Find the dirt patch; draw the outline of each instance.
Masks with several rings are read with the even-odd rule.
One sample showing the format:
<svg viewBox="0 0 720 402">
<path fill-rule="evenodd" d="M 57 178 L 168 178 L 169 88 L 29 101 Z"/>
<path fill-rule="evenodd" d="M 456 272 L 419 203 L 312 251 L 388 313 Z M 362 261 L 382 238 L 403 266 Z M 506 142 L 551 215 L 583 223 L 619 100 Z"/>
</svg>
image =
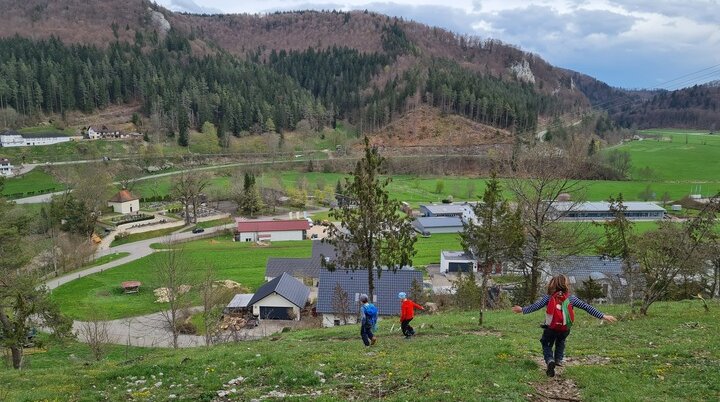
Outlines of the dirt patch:
<svg viewBox="0 0 720 402">
<path fill-rule="evenodd" d="M 529 395 L 529 400 L 536 402 L 561 401 L 581 401 L 580 393 L 574 381 L 570 379 L 555 377 L 539 383 L 531 384 L 535 390 L 535 394 Z"/>
<path fill-rule="evenodd" d="M 488 336 L 501 337 L 502 333 L 498 331 L 488 330 L 476 330 L 472 331 L 464 331 L 463 333 L 465 334 L 481 336 Z"/>
</svg>

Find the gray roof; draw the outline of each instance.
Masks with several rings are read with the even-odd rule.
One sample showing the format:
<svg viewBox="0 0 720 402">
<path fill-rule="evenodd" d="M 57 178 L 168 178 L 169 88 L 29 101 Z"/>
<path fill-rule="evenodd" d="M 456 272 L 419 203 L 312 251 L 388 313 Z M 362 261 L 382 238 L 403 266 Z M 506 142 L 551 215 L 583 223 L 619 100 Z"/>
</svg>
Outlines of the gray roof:
<svg viewBox="0 0 720 402">
<path fill-rule="evenodd" d="M 248 307 L 250 301 L 252 300 L 253 294 L 236 294 L 226 307 L 229 308 L 243 308 Z"/>
<path fill-rule="evenodd" d="M 557 261 L 549 261 L 550 273 L 554 275 L 562 274 L 566 275 L 574 286 L 580 286 L 591 277 L 595 280 L 600 280 L 605 279 L 612 280 L 616 280 L 620 277 L 624 278 L 624 274 L 622 266 L 622 260 L 618 258 L 611 258 L 600 256 L 570 256 Z"/>
<path fill-rule="evenodd" d="M 368 293 L 368 273 L 364 270 L 349 271 L 351 270 L 342 269 L 331 272 L 323 269 L 320 274 L 317 305 L 317 313 L 336 313 L 333 301 L 336 287 L 338 283 L 348 295 L 349 303 L 347 311 L 352 314 L 357 311 L 358 302 L 356 296 Z M 423 277 L 422 272 L 409 268 L 405 268 L 395 271 L 384 270 L 378 279 L 377 271 L 373 272 L 376 298 L 374 303 L 377 307 L 380 315 L 395 315 L 400 313 L 400 303 L 397 295 L 400 291 L 409 293 L 414 280 L 422 285 Z"/>
<path fill-rule="evenodd" d="M 298 278 L 304 277 L 307 278 L 318 278 L 322 267 L 322 257 L 334 259 L 336 255 L 335 248 L 330 244 L 319 241 L 313 241 L 312 257 L 308 258 L 269 258 L 266 265 L 265 277 L 272 278 L 280 276 L 285 273 Z"/>
<path fill-rule="evenodd" d="M 426 228 L 449 227 L 457 227 L 462 228 L 463 224 L 461 218 L 457 217 L 418 217 L 413 223 L 414 226 L 418 228 Z"/>
<path fill-rule="evenodd" d="M 558 211 L 595 212 L 608 212 L 610 204 L 604 201 L 597 202 L 581 202 L 577 203 L 573 202 L 555 202 L 551 204 L 553 208 Z M 623 204 L 626 208 L 627 212 L 652 211 L 661 212 L 666 210 L 658 205 L 651 202 L 624 202 Z"/>
<path fill-rule="evenodd" d="M 420 207 L 425 209 L 429 212 L 433 214 L 455 214 L 462 215 L 467 212 L 471 211 L 473 206 L 476 203 L 459 203 L 455 204 L 421 204 Z"/>
<path fill-rule="evenodd" d="M 284 272 L 281 276 L 277 277 L 261 286 L 253 296 L 251 300 L 248 302 L 248 306 L 253 305 L 271 294 L 276 293 L 286 299 L 300 308 L 304 307 L 311 291 L 302 283 L 290 275 L 285 273 Z"/>
<path fill-rule="evenodd" d="M 472 254 L 464 251 L 446 251 L 444 250 L 441 252 L 444 259 L 451 261 L 474 261 L 475 259 Z"/>
</svg>

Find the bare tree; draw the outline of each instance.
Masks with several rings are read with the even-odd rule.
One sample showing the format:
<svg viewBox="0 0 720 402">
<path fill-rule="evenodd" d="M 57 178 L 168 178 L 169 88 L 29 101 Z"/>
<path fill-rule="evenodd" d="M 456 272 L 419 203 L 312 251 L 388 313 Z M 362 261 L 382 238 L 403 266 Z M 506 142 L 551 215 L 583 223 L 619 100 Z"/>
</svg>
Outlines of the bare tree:
<svg viewBox="0 0 720 402">
<path fill-rule="evenodd" d="M 558 212 L 554 206 L 562 194 L 572 194 L 573 198 L 566 207 L 569 211 L 577 208 L 584 196 L 584 187 L 580 181 L 568 178 L 573 176 L 573 166 L 552 147 L 541 145 L 518 157 L 517 172 L 520 176 L 509 180 L 507 186 L 514 195 L 526 235 L 525 250 L 520 266 L 525 277 L 525 301 L 532 301 L 538 296 L 543 265 L 552 251 L 556 256 L 576 255 L 585 250 L 590 244 L 587 234 L 587 225 L 564 222 L 560 224 L 563 214 Z"/>
<path fill-rule="evenodd" d="M 197 223 L 197 208 L 200 203 L 200 196 L 204 190 L 209 184 L 209 177 L 203 173 L 186 171 L 174 176 L 172 180 L 171 193 L 174 198 L 182 203 L 184 211 L 186 225 L 193 223 Z M 192 218 L 191 215 L 191 208 L 192 210 Z"/>
<path fill-rule="evenodd" d="M 82 322 L 77 334 L 80 339 L 87 344 L 90 349 L 92 354 L 96 361 L 102 360 L 107 353 L 111 344 L 115 341 L 111 335 L 109 329 L 109 322 L 102 320 L 98 315 L 93 314 L 88 321 Z"/>
<path fill-rule="evenodd" d="M 189 300 L 187 287 L 190 282 L 189 267 L 183 257 L 182 249 L 172 248 L 163 253 L 162 257 L 158 259 L 155 265 L 156 283 L 161 287 L 165 288 L 167 292 L 167 309 L 161 311 L 162 318 L 172 333 L 172 343 L 174 348 L 178 348 L 178 338 L 181 332 L 181 324 L 183 323 L 186 309 L 189 307 Z"/>
<path fill-rule="evenodd" d="M 347 293 L 338 282 L 335 287 L 333 291 L 333 297 L 332 302 L 333 310 L 340 318 L 344 326 L 348 324 L 349 309 L 349 305 L 350 301 L 348 293 Z"/>
<path fill-rule="evenodd" d="M 639 239 L 636 246 L 636 257 L 640 264 L 640 269 L 645 281 L 645 288 L 640 313 L 646 316 L 650 306 L 656 301 L 665 296 L 671 284 L 683 276 L 698 274 L 702 274 L 706 268 L 705 262 L 717 241 L 717 234 L 714 230 L 720 208 L 720 199 L 716 196 L 708 203 L 698 215 L 681 226 L 666 222 L 661 222 L 657 230 L 644 233 Z"/>
<path fill-rule="evenodd" d="M 214 264 L 206 262 L 206 266 L 200 287 L 202 302 L 202 318 L 205 342 L 207 346 L 211 345 L 216 337 L 217 332 L 219 331 L 222 312 L 222 307 L 235 294 L 230 290 L 217 284 L 217 270 Z"/>
</svg>

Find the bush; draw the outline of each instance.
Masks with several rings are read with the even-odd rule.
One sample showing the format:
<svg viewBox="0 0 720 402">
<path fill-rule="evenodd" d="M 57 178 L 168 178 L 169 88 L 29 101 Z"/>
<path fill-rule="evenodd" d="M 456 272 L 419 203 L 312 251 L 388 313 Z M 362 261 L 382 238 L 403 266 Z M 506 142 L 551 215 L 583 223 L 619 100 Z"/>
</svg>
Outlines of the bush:
<svg viewBox="0 0 720 402">
<path fill-rule="evenodd" d="M 197 327 L 189 320 L 187 320 L 177 325 L 177 329 L 180 334 L 190 335 L 194 335 L 198 333 Z"/>
<path fill-rule="evenodd" d="M 475 280 L 475 276 L 472 272 L 468 274 L 460 274 L 457 280 L 453 284 L 455 291 L 455 303 L 458 308 L 465 310 L 476 309 L 480 307 L 481 299 L 481 290 Z"/>
</svg>

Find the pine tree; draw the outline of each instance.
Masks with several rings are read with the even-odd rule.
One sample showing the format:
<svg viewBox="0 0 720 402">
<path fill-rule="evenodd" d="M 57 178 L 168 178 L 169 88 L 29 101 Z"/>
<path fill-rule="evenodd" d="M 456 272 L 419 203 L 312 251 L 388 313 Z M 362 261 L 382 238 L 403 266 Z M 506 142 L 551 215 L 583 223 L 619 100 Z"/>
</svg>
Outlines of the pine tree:
<svg viewBox="0 0 720 402">
<path fill-rule="evenodd" d="M 375 148 L 370 146 L 368 138 L 365 137 L 364 157 L 357 163 L 351 178 L 346 179 L 345 194 L 350 201 L 330 210 L 329 218 L 340 222 L 340 226 L 331 225 L 328 229 L 327 242 L 335 246 L 337 258 L 329 262 L 323 260 L 323 264 L 330 270 L 340 267 L 352 270 L 366 270 L 368 274 L 368 293 L 371 301 L 374 293 L 374 273 L 380 276 L 384 268 L 394 271 L 404 266 L 411 265 L 411 260 L 415 253 L 414 244 L 416 240 L 411 224 L 410 219 L 407 215 L 398 213 L 401 206 L 400 202 L 389 197 L 387 187 L 392 179 L 379 177 L 385 161 Z"/>
</svg>

